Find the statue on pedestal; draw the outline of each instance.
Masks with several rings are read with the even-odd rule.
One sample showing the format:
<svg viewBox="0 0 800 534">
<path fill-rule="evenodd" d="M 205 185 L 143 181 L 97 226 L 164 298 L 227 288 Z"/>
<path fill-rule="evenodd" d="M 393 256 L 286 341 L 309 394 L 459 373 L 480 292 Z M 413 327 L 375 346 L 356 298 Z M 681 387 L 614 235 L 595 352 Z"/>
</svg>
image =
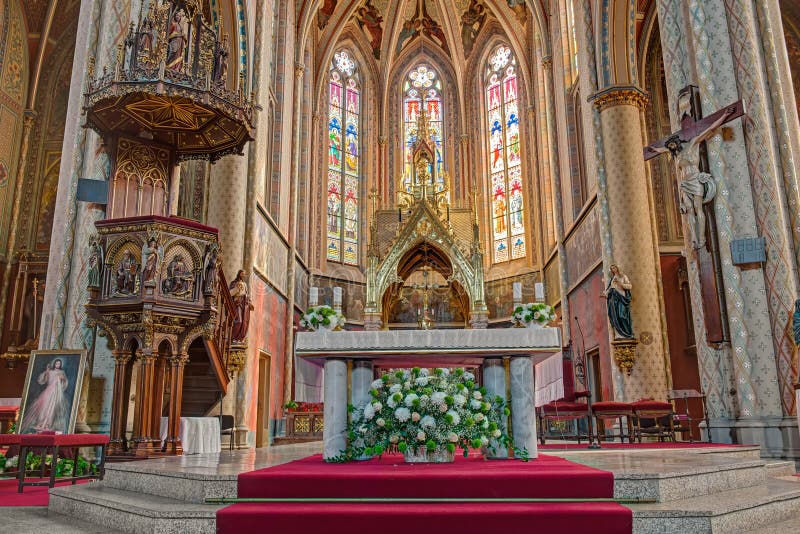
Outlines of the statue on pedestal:
<svg viewBox="0 0 800 534">
<path fill-rule="evenodd" d="M 634 338 L 631 315 L 631 291 L 632 285 L 628 277 L 622 273 L 617 265 L 611 265 L 608 285 L 604 293 L 607 299 L 607 308 L 609 321 L 614 331 L 615 339 L 630 339 Z"/>
<path fill-rule="evenodd" d="M 163 249 L 159 244 L 157 236 L 151 235 L 148 240 L 147 244 L 142 248 L 142 261 L 143 265 L 142 282 L 144 284 L 152 283 L 155 279 L 159 265 L 163 256 Z"/>
<path fill-rule="evenodd" d="M 250 317 L 250 312 L 253 308 L 249 296 L 248 286 L 245 280 L 246 274 L 244 270 L 239 270 L 236 277 L 229 285 L 230 293 L 233 300 L 235 312 L 234 313 L 233 325 L 231 338 L 233 342 L 242 342 L 247 339 Z"/>
</svg>

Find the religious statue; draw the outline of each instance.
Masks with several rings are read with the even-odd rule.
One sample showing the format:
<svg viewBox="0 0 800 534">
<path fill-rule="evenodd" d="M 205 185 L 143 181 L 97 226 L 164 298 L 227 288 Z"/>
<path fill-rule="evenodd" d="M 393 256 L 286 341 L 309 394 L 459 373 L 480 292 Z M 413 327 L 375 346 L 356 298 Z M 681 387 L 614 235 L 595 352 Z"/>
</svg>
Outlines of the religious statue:
<svg viewBox="0 0 800 534">
<path fill-rule="evenodd" d="M 187 34 L 187 24 L 184 19 L 185 15 L 183 10 L 179 10 L 174 13 L 168 29 L 168 52 L 166 64 L 166 68 L 173 71 L 180 71 L 182 68 L 188 39 Z"/>
<path fill-rule="evenodd" d="M 157 236 L 151 235 L 148 240 L 147 244 L 142 248 L 142 261 L 143 265 L 142 282 L 144 285 L 153 284 L 163 255 L 163 249 L 159 244 Z"/>
<path fill-rule="evenodd" d="M 219 245 L 215 243 L 207 244 L 204 259 L 204 281 L 203 290 L 205 294 L 212 294 L 216 291 L 219 257 Z"/>
<path fill-rule="evenodd" d="M 608 319 L 614 331 L 616 339 L 631 339 L 634 337 L 632 325 L 631 312 L 631 291 L 632 285 L 628 277 L 622 273 L 617 265 L 611 265 L 610 270 L 610 278 L 606 289 L 604 293 L 607 299 Z"/>
<path fill-rule="evenodd" d="M 706 218 L 703 206 L 714 199 L 717 189 L 715 179 L 708 173 L 700 171 L 700 144 L 713 136 L 719 127 L 732 119 L 737 113 L 737 106 L 730 106 L 713 121 L 703 125 L 695 131 L 695 135 L 687 139 L 677 133 L 665 140 L 663 146 L 653 145 L 646 148 L 654 154 L 669 153 L 675 165 L 676 172 L 680 179 L 679 189 L 680 193 L 680 210 L 686 217 L 690 241 L 694 249 L 700 249 L 706 245 Z M 695 124 L 692 115 L 692 91 L 685 91 L 679 97 L 678 106 L 682 127 L 689 129 Z"/>
<path fill-rule="evenodd" d="M 180 297 L 185 296 L 191 292 L 191 283 L 192 277 L 183 257 L 181 254 L 177 254 L 170 262 L 167 267 L 166 276 L 162 283 L 162 294 Z"/>
<path fill-rule="evenodd" d="M 380 55 L 382 36 L 382 26 L 383 18 L 377 8 L 372 5 L 372 0 L 368 0 L 358 11 L 358 22 L 360 27 L 367 33 L 371 40 L 371 45 L 374 57 L 380 60 Z"/>
<path fill-rule="evenodd" d="M 124 296 L 135 295 L 138 291 L 138 276 L 140 267 L 129 250 L 126 250 L 116 270 L 116 283 L 114 296 Z"/>
<path fill-rule="evenodd" d="M 225 34 L 221 45 L 217 49 L 215 53 L 214 76 L 214 82 L 219 85 L 225 86 L 227 82 L 229 54 L 228 35 Z"/>
<path fill-rule="evenodd" d="M 475 41 L 481 29 L 486 18 L 486 13 L 483 4 L 478 0 L 472 0 L 467 10 L 462 16 L 462 40 L 465 58 L 469 56 L 472 50 Z"/>
<path fill-rule="evenodd" d="M 138 52 L 141 56 L 146 57 L 152 52 L 154 36 L 153 33 L 153 24 L 149 15 L 143 22 L 140 31 L 138 39 Z"/>
<path fill-rule="evenodd" d="M 90 250 L 88 262 L 87 287 L 96 289 L 100 287 L 101 283 L 101 271 L 103 263 L 103 250 L 98 238 L 94 237 L 90 242 L 89 246 Z"/>
<path fill-rule="evenodd" d="M 230 283 L 229 288 L 234 305 L 234 313 L 232 333 L 232 342 L 242 342 L 247 339 L 250 317 L 250 312 L 253 308 L 249 296 L 248 287 L 245 280 L 246 274 L 244 270 L 239 270 L 235 279 Z"/>
</svg>

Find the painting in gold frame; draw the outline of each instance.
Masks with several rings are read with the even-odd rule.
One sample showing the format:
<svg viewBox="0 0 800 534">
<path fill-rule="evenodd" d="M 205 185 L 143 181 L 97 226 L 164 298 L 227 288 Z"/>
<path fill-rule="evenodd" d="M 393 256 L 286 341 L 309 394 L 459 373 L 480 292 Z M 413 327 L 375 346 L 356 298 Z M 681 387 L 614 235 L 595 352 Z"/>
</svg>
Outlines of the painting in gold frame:
<svg viewBox="0 0 800 534">
<path fill-rule="evenodd" d="M 28 365 L 21 403 L 17 433 L 24 434 L 52 431 L 66 434 L 74 431 L 87 356 L 84 350 L 43 350 L 32 352 Z"/>
</svg>

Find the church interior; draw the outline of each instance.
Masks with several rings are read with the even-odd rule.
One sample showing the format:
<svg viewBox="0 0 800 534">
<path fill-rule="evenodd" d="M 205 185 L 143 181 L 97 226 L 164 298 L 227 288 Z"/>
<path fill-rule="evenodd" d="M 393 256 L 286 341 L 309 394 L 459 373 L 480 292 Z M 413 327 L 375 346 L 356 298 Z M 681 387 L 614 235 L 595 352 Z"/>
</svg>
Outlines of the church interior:
<svg viewBox="0 0 800 534">
<path fill-rule="evenodd" d="M 800 3 L 792 0 L 39 0 L 0 0 L 0 432 L 23 437 L 0 444 L 0 492 L 22 490 L 26 467 L 3 467 L 28 434 L 55 431 L 54 446 L 96 459 L 103 482 L 49 489 L 49 511 L 10 515 L 19 532 L 60 529 L 78 517 L 85 532 L 243 532 L 269 520 L 277 532 L 305 532 L 290 505 L 242 504 L 235 498 L 284 496 L 242 489 L 284 480 L 254 475 L 323 454 L 326 461 L 355 439 L 345 432 L 372 383 L 396 368 L 461 367 L 509 403 L 506 426 L 531 455 L 531 478 L 547 455 L 615 473 L 613 495 L 628 516 L 596 532 L 788 532 L 800 528 L 800 379 L 800 120 Z M 543 511 L 532 506 L 491 514 L 512 533 Z M 345 533 L 397 512 L 367 504 Z M 281 476 L 304 497 L 331 497 L 309 493 L 289 470 Z M 569 532 L 600 517 L 575 513 Z M 323 522 L 327 503 L 308 513 Z M 397 524 L 414 526 L 412 513 Z"/>
</svg>

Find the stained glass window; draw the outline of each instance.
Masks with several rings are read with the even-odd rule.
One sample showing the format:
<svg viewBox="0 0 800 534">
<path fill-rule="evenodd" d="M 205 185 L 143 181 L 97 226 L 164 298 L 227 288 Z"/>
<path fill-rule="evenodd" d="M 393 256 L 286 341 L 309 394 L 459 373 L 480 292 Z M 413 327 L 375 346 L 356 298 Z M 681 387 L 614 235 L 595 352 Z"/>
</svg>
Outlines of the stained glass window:
<svg viewBox="0 0 800 534">
<path fill-rule="evenodd" d="M 360 146 L 359 142 L 360 120 L 360 86 L 355 62 L 345 50 L 335 54 L 330 68 L 329 91 L 329 147 L 327 201 L 327 260 L 354 265 L 358 265 L 359 199 Z"/>
<path fill-rule="evenodd" d="M 487 90 L 488 148 L 489 153 L 488 170 L 490 178 L 493 239 L 493 261 L 497 263 L 526 257 L 526 246 L 520 140 L 520 120 L 519 116 L 517 66 L 511 49 L 500 45 L 489 58 L 486 72 Z"/>
<path fill-rule="evenodd" d="M 435 142 L 436 160 L 436 174 L 439 181 L 437 186 L 440 190 L 444 188 L 443 165 L 444 165 L 443 104 L 441 80 L 435 71 L 425 64 L 419 64 L 409 72 L 403 86 L 404 96 L 403 100 L 404 132 L 404 184 L 408 192 L 411 188 L 411 183 L 414 145 L 418 139 L 417 121 L 423 110 L 427 112 L 429 126 L 433 132 L 433 138 Z"/>
</svg>

